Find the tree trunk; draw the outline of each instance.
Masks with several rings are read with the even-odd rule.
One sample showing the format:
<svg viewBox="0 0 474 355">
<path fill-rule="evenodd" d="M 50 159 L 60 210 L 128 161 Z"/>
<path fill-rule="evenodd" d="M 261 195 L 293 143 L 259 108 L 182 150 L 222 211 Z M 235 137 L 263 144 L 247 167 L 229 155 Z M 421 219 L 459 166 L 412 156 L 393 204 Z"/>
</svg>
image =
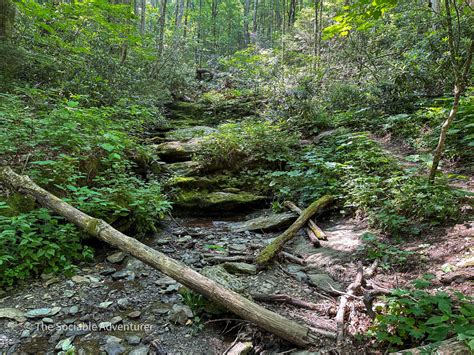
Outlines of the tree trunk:
<svg viewBox="0 0 474 355">
<path fill-rule="evenodd" d="M 258 0 L 254 0 L 253 19 L 252 33 L 251 37 L 252 43 L 256 43 L 257 41 L 257 33 L 258 25 L 257 21 L 258 7 Z"/>
<path fill-rule="evenodd" d="M 293 238 L 296 234 L 307 222 L 314 214 L 321 210 L 333 201 L 333 196 L 325 195 L 316 201 L 312 203 L 309 207 L 305 209 L 295 222 L 283 233 L 278 237 L 271 243 L 264 248 L 257 257 L 256 261 L 259 265 L 263 265 L 267 263 L 273 259 L 282 248 L 284 244 Z"/>
<path fill-rule="evenodd" d="M 161 57 L 163 52 L 164 44 L 164 39 L 166 20 L 166 14 L 167 0 L 161 0 L 161 7 L 160 12 L 161 14 L 159 22 L 159 29 L 158 50 L 158 57 Z"/>
<path fill-rule="evenodd" d="M 14 22 L 15 13 L 15 9 L 13 4 L 11 0 L 0 0 L 0 43 L 8 41 L 11 37 L 11 33 Z"/>
<path fill-rule="evenodd" d="M 244 41 L 244 46 L 247 47 L 250 43 L 249 24 L 250 3 L 250 0 L 245 0 L 244 5 L 244 17 L 243 21 Z"/>
<path fill-rule="evenodd" d="M 179 262 L 145 245 L 133 238 L 129 237 L 118 231 L 102 220 L 91 217 L 68 204 L 37 185 L 29 177 L 17 175 L 10 167 L 0 168 L 0 181 L 6 186 L 23 194 L 29 195 L 36 199 L 41 205 L 57 213 L 95 237 L 128 253 L 179 282 L 245 319 L 266 330 L 277 335 L 286 340 L 299 346 L 306 346 L 314 344 L 320 334 L 334 338 L 335 334 L 322 330 L 317 330 L 304 326 L 266 309 L 256 304 L 244 297 L 226 288 Z"/>
<path fill-rule="evenodd" d="M 145 34 L 146 24 L 146 0 L 141 0 L 140 7 L 141 7 L 140 16 L 140 32 L 143 36 Z"/>
</svg>

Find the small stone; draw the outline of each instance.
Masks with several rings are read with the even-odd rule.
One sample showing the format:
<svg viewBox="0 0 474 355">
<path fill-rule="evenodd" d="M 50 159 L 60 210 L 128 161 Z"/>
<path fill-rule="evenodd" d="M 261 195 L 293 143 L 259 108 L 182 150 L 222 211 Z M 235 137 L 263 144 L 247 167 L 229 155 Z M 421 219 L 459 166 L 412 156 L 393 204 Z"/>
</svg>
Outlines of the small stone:
<svg viewBox="0 0 474 355">
<path fill-rule="evenodd" d="M 111 320 L 110 323 L 111 321 L 112 325 L 115 325 L 122 322 L 123 321 L 122 317 L 118 316 L 114 316 Z"/>
<path fill-rule="evenodd" d="M 112 342 L 120 343 L 124 340 L 122 339 L 112 335 L 108 335 L 106 336 L 105 337 L 105 343 Z"/>
<path fill-rule="evenodd" d="M 62 340 L 58 342 L 56 346 L 55 345 L 55 350 L 59 350 L 66 351 L 72 348 L 72 345 L 73 337 L 69 337 L 67 338 Z"/>
<path fill-rule="evenodd" d="M 134 349 L 129 352 L 129 355 L 147 355 L 149 351 L 149 347 L 147 346 L 141 346 Z"/>
<path fill-rule="evenodd" d="M 122 252 L 121 251 L 117 252 L 108 256 L 106 259 L 108 262 L 113 263 L 119 263 L 123 261 L 126 255 Z"/>
<path fill-rule="evenodd" d="M 189 319 L 193 317 L 193 313 L 191 309 L 188 306 L 175 304 L 172 308 L 170 317 L 170 321 L 174 323 L 175 324 L 185 325 Z"/>
<path fill-rule="evenodd" d="M 128 298 L 121 298 L 117 300 L 117 305 L 118 303 L 119 308 L 124 309 L 125 309 L 129 306 L 130 302 L 129 302 Z"/>
<path fill-rule="evenodd" d="M 128 317 L 132 319 L 136 319 L 140 317 L 141 316 L 141 312 L 139 311 L 133 311 L 129 313 L 128 312 L 127 317 Z"/>
<path fill-rule="evenodd" d="M 53 324 L 54 322 L 55 321 L 51 318 L 46 317 L 42 319 L 42 322 L 46 324 Z"/>
<path fill-rule="evenodd" d="M 245 274 L 252 275 L 256 274 L 257 270 L 256 266 L 251 264 L 240 262 L 227 262 L 223 264 L 223 266 L 229 273 L 236 274 Z"/>
<path fill-rule="evenodd" d="M 30 337 L 31 335 L 31 331 L 27 329 L 23 330 L 20 336 L 21 339 Z"/>
<path fill-rule="evenodd" d="M 101 322 L 98 324 L 99 330 L 110 330 L 112 326 L 112 323 L 110 322 Z"/>
<path fill-rule="evenodd" d="M 76 275 L 72 277 L 71 280 L 76 283 L 89 283 L 90 281 L 90 279 L 84 276 L 78 275 Z"/>
<path fill-rule="evenodd" d="M 327 292 L 342 291 L 342 286 L 337 282 L 331 278 L 332 277 L 327 274 L 323 273 L 310 273 L 308 274 L 309 280 L 309 284 L 311 285 Z"/>
<path fill-rule="evenodd" d="M 169 277 L 163 277 L 165 278 L 161 278 L 155 281 L 155 284 L 159 286 L 165 286 L 177 284 L 177 281 Z"/>
<path fill-rule="evenodd" d="M 106 302 L 102 302 L 99 304 L 99 308 L 103 309 L 107 309 L 109 306 L 113 304 L 113 302 L 111 301 L 104 301 Z"/>
<path fill-rule="evenodd" d="M 3 308 L 1 309 L 0 310 L 0 318 L 3 318 L 12 319 L 18 322 L 23 322 L 26 320 L 25 316 L 23 312 L 15 308 Z"/>
<path fill-rule="evenodd" d="M 116 270 L 115 268 L 107 268 L 103 270 L 99 273 L 102 275 L 106 275 L 105 276 L 113 274 L 113 273 L 117 271 Z"/>
<path fill-rule="evenodd" d="M 74 296 L 75 292 L 72 290 L 65 290 L 63 294 L 65 297 L 70 298 Z"/>
<path fill-rule="evenodd" d="M 72 306 L 71 306 L 68 311 L 69 314 L 74 315 L 78 313 L 79 309 L 80 308 L 76 305 Z"/>
<path fill-rule="evenodd" d="M 111 275 L 113 279 L 117 280 L 121 279 L 125 279 L 131 281 L 135 279 L 135 273 L 132 271 L 124 269 L 116 272 Z"/>
<path fill-rule="evenodd" d="M 240 253 L 245 252 L 247 248 L 245 244 L 233 244 L 229 246 L 229 252 L 236 252 Z"/>
<path fill-rule="evenodd" d="M 178 243 L 186 243 L 192 241 L 193 239 L 190 235 L 186 235 L 182 237 L 177 240 Z"/>
<path fill-rule="evenodd" d="M 58 313 L 62 309 L 59 307 L 55 307 L 51 308 L 44 308 L 34 309 L 29 311 L 24 314 L 28 318 L 38 318 L 48 316 L 52 316 Z"/>
<path fill-rule="evenodd" d="M 125 352 L 125 348 L 118 343 L 116 342 L 107 342 L 105 346 L 104 345 L 104 349 L 107 354 L 108 355 L 117 355 L 121 354 Z"/>
<path fill-rule="evenodd" d="M 126 340 L 129 345 L 136 345 L 140 344 L 141 340 L 142 339 L 138 336 L 132 335 L 133 336 L 128 336 L 127 335 Z"/>
</svg>

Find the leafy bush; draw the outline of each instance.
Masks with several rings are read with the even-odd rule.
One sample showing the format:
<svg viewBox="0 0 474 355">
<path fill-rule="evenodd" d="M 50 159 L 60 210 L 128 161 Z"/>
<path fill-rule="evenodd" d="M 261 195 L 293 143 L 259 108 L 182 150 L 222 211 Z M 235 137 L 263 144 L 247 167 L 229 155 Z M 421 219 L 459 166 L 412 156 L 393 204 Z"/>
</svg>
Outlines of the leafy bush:
<svg viewBox="0 0 474 355">
<path fill-rule="evenodd" d="M 254 121 L 246 121 L 239 123 L 231 123 L 220 125 L 218 132 L 207 136 L 201 146 L 201 148 L 195 159 L 202 163 L 205 169 L 222 169 L 237 170 L 245 166 L 256 164 L 275 166 L 280 166 L 286 162 L 291 156 L 291 152 L 297 141 L 297 136 L 284 131 L 280 126 L 266 121 L 262 122 Z"/>
<path fill-rule="evenodd" d="M 384 269 L 388 269 L 395 266 L 398 267 L 407 266 L 407 263 L 409 256 L 414 254 L 414 252 L 401 250 L 394 245 L 384 243 L 378 240 L 377 236 L 371 233 L 364 233 L 361 238 L 363 242 L 360 250 L 364 255 L 364 259 L 372 261 L 379 260 L 380 266 Z"/>
<path fill-rule="evenodd" d="M 474 306 L 471 299 L 458 292 L 454 293 L 454 298 L 445 292 L 439 292 L 432 294 L 419 288 L 426 286 L 430 283 L 425 279 L 415 280 L 415 285 L 419 289 L 412 290 L 400 289 L 393 291 L 391 295 L 385 298 L 385 306 L 381 307 L 370 332 L 381 344 L 389 347 L 389 352 L 397 349 L 414 347 L 424 343 L 438 342 L 454 336 L 467 343 L 470 348 L 474 351 L 474 332 L 472 326 L 474 319 Z"/>
<path fill-rule="evenodd" d="M 38 209 L 11 217 L 0 216 L 0 286 L 12 285 L 15 281 L 24 279 L 44 273 L 58 273 L 73 274 L 76 268 L 74 262 L 92 259 L 92 250 L 81 244 L 80 233 L 74 225 L 67 223 L 60 217 L 50 215 L 46 209 Z M 0 203 L 0 211 L 9 207 L 4 203 Z"/>
</svg>

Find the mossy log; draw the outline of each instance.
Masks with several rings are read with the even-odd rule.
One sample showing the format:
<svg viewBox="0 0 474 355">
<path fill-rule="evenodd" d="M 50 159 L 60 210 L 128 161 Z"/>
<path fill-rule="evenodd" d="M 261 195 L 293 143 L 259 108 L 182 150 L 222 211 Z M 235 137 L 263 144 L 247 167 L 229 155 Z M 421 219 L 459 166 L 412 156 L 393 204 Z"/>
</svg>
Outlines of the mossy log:
<svg viewBox="0 0 474 355">
<path fill-rule="evenodd" d="M 293 238 L 296 234 L 307 222 L 313 215 L 320 211 L 329 204 L 333 201 L 333 197 L 329 195 L 325 195 L 313 203 L 303 211 L 295 222 L 283 233 L 279 236 L 271 243 L 264 248 L 256 258 L 256 262 L 261 266 L 265 265 L 273 259 L 278 253 L 282 249 L 283 245 Z"/>
<path fill-rule="evenodd" d="M 310 218 L 307 223 L 310 230 L 313 234 L 319 240 L 327 240 L 327 236 L 321 228 Z M 290 201 L 286 201 L 285 200 L 284 205 L 292 211 L 298 214 L 300 216 L 303 212 L 299 207 L 292 202 Z M 310 237 L 311 241 L 315 244 L 320 244 L 312 238 Z M 310 235 L 309 232 L 308 235 Z"/>
<path fill-rule="evenodd" d="M 58 198 L 34 183 L 29 177 L 18 175 L 10 167 L 2 167 L 0 171 L 0 182 L 11 189 L 34 198 L 43 206 L 57 213 L 97 238 L 128 253 L 186 286 L 243 318 L 268 331 L 275 334 L 288 341 L 299 346 L 309 346 L 315 343 L 321 335 L 335 338 L 335 334 L 327 331 L 314 329 L 300 324 L 271 311 L 228 289 L 179 262 L 129 236 L 125 235 L 102 220 L 91 217 Z"/>
</svg>

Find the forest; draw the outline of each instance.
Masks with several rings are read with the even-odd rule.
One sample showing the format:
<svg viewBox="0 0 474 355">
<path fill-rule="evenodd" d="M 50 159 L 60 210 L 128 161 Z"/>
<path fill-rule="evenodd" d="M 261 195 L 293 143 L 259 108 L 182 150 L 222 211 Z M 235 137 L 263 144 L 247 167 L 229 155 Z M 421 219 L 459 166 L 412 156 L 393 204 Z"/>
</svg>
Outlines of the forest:
<svg viewBox="0 0 474 355">
<path fill-rule="evenodd" d="M 471 354 L 474 350 L 474 2 L 470 0 L 0 0 L 0 354 L 147 354 L 300 355 L 323 354 Z"/>
</svg>

